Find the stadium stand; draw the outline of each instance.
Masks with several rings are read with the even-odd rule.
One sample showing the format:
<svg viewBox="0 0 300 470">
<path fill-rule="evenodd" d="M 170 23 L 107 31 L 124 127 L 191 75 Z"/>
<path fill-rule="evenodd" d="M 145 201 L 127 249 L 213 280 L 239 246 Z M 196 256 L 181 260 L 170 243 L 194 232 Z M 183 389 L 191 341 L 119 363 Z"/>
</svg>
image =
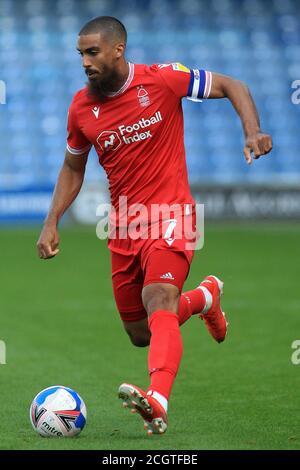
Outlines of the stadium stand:
<svg viewBox="0 0 300 470">
<path fill-rule="evenodd" d="M 7 104 L 0 107 L 0 186 L 7 189 L 33 185 L 54 185 L 62 161 L 65 147 L 67 110 L 73 95 L 85 82 L 80 59 L 75 50 L 77 33 L 82 25 L 92 17 L 110 13 L 121 19 L 128 29 L 129 37 L 127 56 L 132 62 L 161 63 L 179 61 L 190 67 L 199 67 L 233 76 L 246 82 L 249 86 L 260 111 L 263 128 L 274 136 L 274 150 L 271 158 L 265 158 L 251 169 L 245 164 L 242 151 L 243 141 L 240 123 L 229 103 L 223 100 L 212 100 L 200 104 L 184 101 L 187 158 L 191 182 L 236 183 L 296 183 L 300 176 L 300 134 L 299 130 L 300 106 L 292 103 L 292 82 L 300 77 L 300 19 L 296 1 L 286 0 L 263 1 L 253 0 L 152 0 L 148 1 L 90 0 L 85 1 L 73 0 L 0 0 L 0 77 L 7 85 Z M 87 180 L 91 181 L 104 176 L 98 169 L 97 157 L 93 151 L 88 165 Z"/>
</svg>

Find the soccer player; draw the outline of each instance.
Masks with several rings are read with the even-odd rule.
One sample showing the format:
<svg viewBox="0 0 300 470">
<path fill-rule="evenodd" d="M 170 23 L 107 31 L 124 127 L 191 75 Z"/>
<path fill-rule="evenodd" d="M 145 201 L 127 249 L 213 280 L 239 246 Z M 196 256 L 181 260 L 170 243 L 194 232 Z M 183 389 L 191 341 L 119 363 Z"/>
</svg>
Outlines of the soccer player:
<svg viewBox="0 0 300 470">
<path fill-rule="evenodd" d="M 258 113 L 247 86 L 238 80 L 202 69 L 190 69 L 179 63 L 147 65 L 127 62 L 125 56 L 127 34 L 124 25 L 116 18 L 103 16 L 91 20 L 80 30 L 77 47 L 88 81 L 87 86 L 76 93 L 69 109 L 67 148 L 64 161 L 54 192 L 52 203 L 37 245 L 39 257 L 46 260 L 57 255 L 59 251 L 58 221 L 79 193 L 83 180 L 89 151 L 93 145 L 107 174 L 112 205 L 117 215 L 108 245 L 111 253 L 112 279 L 115 300 L 125 329 L 134 345 L 141 347 L 150 345 L 148 359 L 150 383 L 146 391 L 133 384 L 123 383 L 119 388 L 119 394 L 124 406 L 141 415 L 148 434 L 165 432 L 167 428 L 167 409 L 170 392 L 180 364 L 182 349 L 180 326 L 193 315 L 199 315 L 204 321 L 212 337 L 219 343 L 226 339 L 227 323 L 220 304 L 223 283 L 215 276 L 209 275 L 192 291 L 181 293 L 195 251 L 187 243 L 191 238 L 183 228 L 185 218 L 194 220 L 195 205 L 189 189 L 185 157 L 181 100 L 184 97 L 195 100 L 226 98 L 230 100 L 241 120 L 245 136 L 244 154 L 248 164 L 252 163 L 252 152 L 255 159 L 271 151 L 272 138 L 261 131 Z M 149 211 L 157 204 L 172 208 L 171 217 L 163 212 L 146 222 L 141 233 L 147 237 L 124 236 L 124 230 L 134 219 L 130 208 L 142 207 Z M 128 219 L 124 221 L 120 199 L 126 197 Z M 158 224 L 159 236 L 149 237 L 149 227 Z"/>
</svg>

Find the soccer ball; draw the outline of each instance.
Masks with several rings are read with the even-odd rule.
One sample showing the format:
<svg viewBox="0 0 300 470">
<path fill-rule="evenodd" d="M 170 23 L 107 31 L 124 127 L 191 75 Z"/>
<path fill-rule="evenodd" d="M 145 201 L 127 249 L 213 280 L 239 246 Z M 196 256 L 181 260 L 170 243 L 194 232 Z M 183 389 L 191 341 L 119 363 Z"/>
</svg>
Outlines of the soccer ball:
<svg viewBox="0 0 300 470">
<path fill-rule="evenodd" d="M 64 386 L 53 386 L 43 390 L 36 395 L 30 407 L 30 419 L 33 427 L 42 437 L 73 437 L 79 434 L 85 425 L 87 412 L 85 404 L 81 397 L 73 390 Z"/>
</svg>

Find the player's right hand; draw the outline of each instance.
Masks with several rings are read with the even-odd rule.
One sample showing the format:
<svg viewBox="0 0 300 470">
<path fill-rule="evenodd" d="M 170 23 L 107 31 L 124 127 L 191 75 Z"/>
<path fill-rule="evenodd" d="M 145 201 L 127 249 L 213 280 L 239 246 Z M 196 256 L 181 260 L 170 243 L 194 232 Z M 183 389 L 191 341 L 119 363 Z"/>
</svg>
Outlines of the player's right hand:
<svg viewBox="0 0 300 470">
<path fill-rule="evenodd" d="M 244 149 L 244 155 L 246 159 L 247 164 L 252 164 L 252 152 L 254 156 L 253 158 L 256 159 L 260 158 L 260 156 L 268 154 L 272 149 L 273 143 L 272 145 L 272 140 L 271 136 L 265 133 L 261 132 L 256 132 L 247 136 L 246 139 Z"/>
<path fill-rule="evenodd" d="M 58 245 L 59 247 L 59 236 L 58 231 L 56 225 L 51 225 L 45 224 L 42 230 L 39 238 L 37 244 L 37 250 L 39 258 L 44 259 L 48 259 L 52 258 L 59 253 Z"/>
</svg>

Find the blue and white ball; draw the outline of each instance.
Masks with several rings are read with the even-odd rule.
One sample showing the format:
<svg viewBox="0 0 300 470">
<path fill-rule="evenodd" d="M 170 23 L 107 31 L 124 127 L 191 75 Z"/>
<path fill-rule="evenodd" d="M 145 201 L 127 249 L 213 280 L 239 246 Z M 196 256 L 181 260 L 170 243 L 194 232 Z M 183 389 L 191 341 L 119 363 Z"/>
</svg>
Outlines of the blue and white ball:
<svg viewBox="0 0 300 470">
<path fill-rule="evenodd" d="M 64 386 L 53 386 L 43 390 L 37 394 L 32 403 L 30 409 L 30 419 L 33 427 L 42 437 L 73 437 L 79 434 L 84 427 L 86 422 L 87 412 L 85 404 L 81 397 L 73 390 Z"/>
</svg>

